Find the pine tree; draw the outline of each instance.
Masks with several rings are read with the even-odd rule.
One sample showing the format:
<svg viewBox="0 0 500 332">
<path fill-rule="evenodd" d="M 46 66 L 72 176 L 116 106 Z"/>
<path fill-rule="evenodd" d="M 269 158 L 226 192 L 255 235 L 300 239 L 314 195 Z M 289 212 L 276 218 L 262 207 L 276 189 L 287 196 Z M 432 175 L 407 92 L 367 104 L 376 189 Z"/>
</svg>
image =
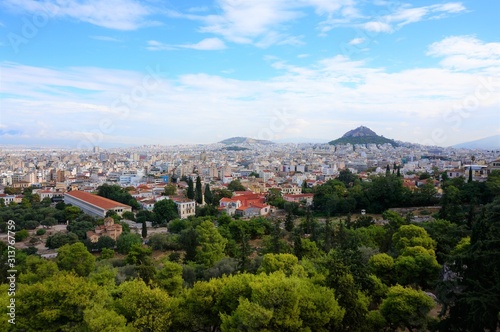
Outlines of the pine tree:
<svg viewBox="0 0 500 332">
<path fill-rule="evenodd" d="M 399 177 L 401 176 L 400 171 L 400 166 L 397 167 L 397 172 L 396 176 Z"/>
<path fill-rule="evenodd" d="M 191 178 L 189 178 L 188 181 L 188 186 L 186 196 L 190 199 L 194 199 L 195 195 L 194 190 L 194 186 L 193 182 Z"/>
<path fill-rule="evenodd" d="M 196 180 L 196 184 L 194 196 L 196 203 L 201 204 L 203 203 L 203 199 L 202 188 L 201 180 L 199 176 L 198 176 Z"/>
<path fill-rule="evenodd" d="M 390 174 L 390 168 L 389 164 L 387 164 L 386 169 L 386 176 L 389 176 Z"/>
</svg>

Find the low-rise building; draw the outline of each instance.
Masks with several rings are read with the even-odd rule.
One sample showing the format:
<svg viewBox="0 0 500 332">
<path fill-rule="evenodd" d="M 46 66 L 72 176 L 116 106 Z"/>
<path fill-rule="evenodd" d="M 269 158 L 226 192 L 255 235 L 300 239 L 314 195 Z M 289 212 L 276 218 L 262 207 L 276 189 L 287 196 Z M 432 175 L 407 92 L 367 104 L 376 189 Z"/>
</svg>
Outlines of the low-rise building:
<svg viewBox="0 0 500 332">
<path fill-rule="evenodd" d="M 283 195 L 283 199 L 288 202 L 302 203 L 303 201 L 308 206 L 312 205 L 314 196 L 315 195 L 311 193 L 308 193 L 304 194 L 287 194 Z"/>
<path fill-rule="evenodd" d="M 179 216 L 181 219 L 185 219 L 189 217 L 190 216 L 194 216 L 196 211 L 196 201 L 185 198 L 179 197 L 173 197 L 172 200 L 176 203 L 178 211 Z"/>
<path fill-rule="evenodd" d="M 96 195 L 83 191 L 75 190 L 77 191 L 71 191 L 64 194 L 64 202 L 78 207 L 85 213 L 95 217 L 103 218 L 109 210 L 113 210 L 119 215 L 121 216 L 123 212 L 127 211 L 131 212 L 132 210 L 131 206 L 118 202 Z"/>
<path fill-rule="evenodd" d="M 118 224 L 115 224 L 113 218 L 108 217 L 104 219 L 104 224 L 96 227 L 94 231 L 87 231 L 87 238 L 93 243 L 97 243 L 100 237 L 107 236 L 111 238 L 116 241 L 122 233 L 122 225 Z"/>
</svg>

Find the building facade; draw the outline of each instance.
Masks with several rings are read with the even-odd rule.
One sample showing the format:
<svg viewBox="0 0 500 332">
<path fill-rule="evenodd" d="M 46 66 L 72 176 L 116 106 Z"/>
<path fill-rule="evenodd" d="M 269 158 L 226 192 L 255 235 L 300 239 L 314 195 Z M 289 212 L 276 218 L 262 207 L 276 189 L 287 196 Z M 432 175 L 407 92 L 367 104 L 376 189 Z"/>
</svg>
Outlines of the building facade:
<svg viewBox="0 0 500 332">
<path fill-rule="evenodd" d="M 83 191 L 78 190 L 74 190 L 64 194 L 64 202 L 78 207 L 85 213 L 95 217 L 101 218 L 105 217 L 106 213 L 111 210 L 115 211 L 120 216 L 126 211 L 132 212 L 131 206 L 118 202 L 96 195 Z"/>
</svg>

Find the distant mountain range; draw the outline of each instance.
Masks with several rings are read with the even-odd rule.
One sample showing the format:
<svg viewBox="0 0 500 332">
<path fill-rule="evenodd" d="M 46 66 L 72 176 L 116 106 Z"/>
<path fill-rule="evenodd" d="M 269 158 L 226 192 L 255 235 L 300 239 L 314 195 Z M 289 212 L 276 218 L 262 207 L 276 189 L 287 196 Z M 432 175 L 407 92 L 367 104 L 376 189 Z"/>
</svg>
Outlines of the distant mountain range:
<svg viewBox="0 0 500 332">
<path fill-rule="evenodd" d="M 373 131 L 365 126 L 361 126 L 357 128 L 352 130 L 351 130 L 346 133 L 340 138 L 333 140 L 328 143 L 331 145 L 335 145 L 352 144 L 350 145 L 359 144 L 384 144 L 388 143 L 394 146 L 398 146 L 398 143 L 391 139 L 386 138 L 378 135 Z"/>
<path fill-rule="evenodd" d="M 500 135 L 494 135 L 496 136 L 492 136 L 468 142 L 462 143 L 455 145 L 451 146 L 454 148 L 478 149 L 491 150 L 500 150 Z"/>
<path fill-rule="evenodd" d="M 266 140 L 262 140 L 245 137 L 233 137 L 221 141 L 217 143 L 219 143 L 228 145 L 241 144 L 261 144 L 265 145 L 274 144 L 273 142 Z"/>
</svg>

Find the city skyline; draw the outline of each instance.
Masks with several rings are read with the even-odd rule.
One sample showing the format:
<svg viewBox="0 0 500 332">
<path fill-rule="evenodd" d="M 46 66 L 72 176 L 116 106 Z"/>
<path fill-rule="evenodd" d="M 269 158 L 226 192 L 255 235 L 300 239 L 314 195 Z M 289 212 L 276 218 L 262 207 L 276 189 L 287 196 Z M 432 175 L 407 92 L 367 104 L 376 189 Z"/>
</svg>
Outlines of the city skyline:
<svg viewBox="0 0 500 332">
<path fill-rule="evenodd" d="M 0 53 L 0 140 L 2 144 L 31 145 L 49 145 L 79 148 L 157 144 L 165 145 L 214 143 L 230 137 L 243 136 L 274 141 L 284 141 L 299 138 L 328 142 L 361 125 L 367 126 L 380 135 L 401 141 L 430 145 L 447 146 L 500 134 L 500 49 L 499 24 L 496 18 L 500 3 L 483 1 L 372 1 L 339 0 L 263 1 L 224 0 L 211 2 L 191 1 L 185 3 L 125 0 L 121 1 L 8 1 L 0 3 Z"/>
</svg>

